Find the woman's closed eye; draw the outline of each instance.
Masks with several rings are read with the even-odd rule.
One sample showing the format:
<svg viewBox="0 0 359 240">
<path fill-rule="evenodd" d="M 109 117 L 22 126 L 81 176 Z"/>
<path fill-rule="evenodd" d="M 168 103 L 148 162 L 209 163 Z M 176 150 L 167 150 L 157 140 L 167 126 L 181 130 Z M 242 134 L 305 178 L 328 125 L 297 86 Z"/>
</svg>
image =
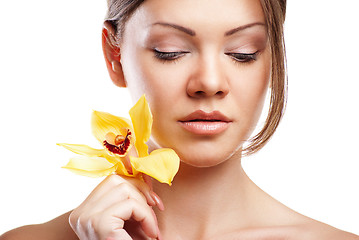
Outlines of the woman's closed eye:
<svg viewBox="0 0 359 240">
<path fill-rule="evenodd" d="M 177 59 L 183 56 L 188 53 L 190 52 L 186 51 L 168 51 L 170 52 L 164 51 L 160 51 L 156 49 L 153 49 L 155 57 L 161 60 L 168 61 L 172 61 Z"/>
<path fill-rule="evenodd" d="M 257 52 L 251 53 L 224 53 L 229 56 L 234 60 L 238 62 L 243 62 L 245 63 L 257 60 L 258 50 Z"/>
<path fill-rule="evenodd" d="M 165 61 L 173 61 L 178 59 L 188 53 L 190 52 L 188 51 L 161 51 L 157 49 L 153 49 L 154 55 L 157 59 Z M 232 52 L 228 53 L 224 53 L 227 55 L 237 62 L 240 62 L 245 63 L 257 60 L 258 50 L 257 52 L 251 53 L 234 53 Z"/>
</svg>

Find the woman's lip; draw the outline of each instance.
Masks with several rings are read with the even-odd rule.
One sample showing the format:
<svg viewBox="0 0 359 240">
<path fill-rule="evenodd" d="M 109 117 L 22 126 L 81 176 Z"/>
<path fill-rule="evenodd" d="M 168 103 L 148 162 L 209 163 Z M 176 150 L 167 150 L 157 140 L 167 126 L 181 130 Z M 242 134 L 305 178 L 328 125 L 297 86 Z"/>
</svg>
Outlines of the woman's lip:
<svg viewBox="0 0 359 240">
<path fill-rule="evenodd" d="M 188 115 L 182 119 L 180 119 L 180 122 L 199 121 L 203 120 L 204 121 L 215 121 L 220 122 L 218 121 L 225 122 L 230 122 L 230 119 L 220 112 L 218 111 L 213 111 L 208 113 L 201 110 L 198 110 Z"/>
<path fill-rule="evenodd" d="M 219 111 L 214 111 L 207 113 L 201 110 L 197 110 L 179 121 L 179 122 L 184 129 L 195 134 L 200 135 L 211 135 L 218 134 L 226 130 L 230 124 L 231 120 Z"/>
<path fill-rule="evenodd" d="M 181 126 L 186 130 L 192 133 L 199 135 L 213 135 L 221 133 L 227 129 L 230 124 L 230 122 L 216 121 L 180 121 Z"/>
</svg>

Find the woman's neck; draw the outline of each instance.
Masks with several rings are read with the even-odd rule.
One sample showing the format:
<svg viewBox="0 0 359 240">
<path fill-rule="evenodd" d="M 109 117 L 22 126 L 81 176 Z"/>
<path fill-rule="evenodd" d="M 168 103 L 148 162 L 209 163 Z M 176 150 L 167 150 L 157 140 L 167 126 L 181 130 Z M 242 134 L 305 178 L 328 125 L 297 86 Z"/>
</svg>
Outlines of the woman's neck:
<svg viewBox="0 0 359 240">
<path fill-rule="evenodd" d="M 198 168 L 181 163 L 180 170 L 176 176 L 171 187 L 154 182 L 153 189 L 161 198 L 165 207 L 165 211 L 161 212 L 155 209 L 161 231 L 170 232 L 173 237 L 177 230 L 179 235 L 186 235 L 186 232 L 193 237 L 193 233 L 198 233 L 198 239 L 204 237 L 199 235 L 210 234 L 210 229 L 214 229 L 217 233 L 221 228 L 225 231 L 232 230 L 242 222 L 247 225 L 253 201 L 259 190 L 251 181 L 247 176 L 242 168 L 240 156 L 234 155 L 232 158 L 214 167 Z"/>
</svg>

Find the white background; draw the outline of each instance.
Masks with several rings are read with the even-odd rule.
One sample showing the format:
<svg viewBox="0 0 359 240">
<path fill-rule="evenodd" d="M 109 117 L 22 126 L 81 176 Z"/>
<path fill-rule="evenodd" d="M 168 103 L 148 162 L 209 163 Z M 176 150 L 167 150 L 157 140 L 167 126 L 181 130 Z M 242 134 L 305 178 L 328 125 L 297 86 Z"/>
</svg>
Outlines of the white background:
<svg viewBox="0 0 359 240">
<path fill-rule="evenodd" d="M 77 206 L 101 179 L 92 179 L 75 175 L 61 168 L 73 154 L 57 146 L 56 142 L 81 143 L 96 146 L 97 142 L 91 135 L 90 126 L 91 109 L 106 111 L 119 115 L 125 116 L 131 104 L 126 90 L 114 87 L 109 79 L 102 56 L 101 43 L 101 29 L 107 1 L 64 0 L 60 1 L 36 0 L 29 1 L 19 0 L 15 1 L 1 1 L 0 6 L 0 168 L 0 233 L 21 225 L 46 221 Z M 259 153 L 243 160 L 245 168 L 250 176 L 260 187 L 285 204 L 299 212 L 344 230 L 359 234 L 359 158 L 358 154 L 359 116 L 358 106 L 359 100 L 359 60 L 358 8 L 352 0 L 335 1 L 331 0 L 302 0 L 288 2 L 286 31 L 289 77 L 289 97 L 286 115 L 271 142 Z"/>
</svg>

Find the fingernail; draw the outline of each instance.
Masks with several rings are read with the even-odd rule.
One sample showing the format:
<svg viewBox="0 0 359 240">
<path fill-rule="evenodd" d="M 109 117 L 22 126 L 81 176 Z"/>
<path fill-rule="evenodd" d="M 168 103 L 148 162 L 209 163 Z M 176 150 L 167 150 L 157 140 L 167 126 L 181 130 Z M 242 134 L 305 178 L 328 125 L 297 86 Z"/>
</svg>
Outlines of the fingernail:
<svg viewBox="0 0 359 240">
<path fill-rule="evenodd" d="M 144 193 L 146 197 L 147 201 L 148 204 L 153 207 L 157 205 L 157 204 L 154 198 L 151 190 L 149 191 L 147 191 Z"/>
<path fill-rule="evenodd" d="M 148 202 L 148 204 L 151 206 L 156 206 L 157 204 L 154 199 L 152 195 L 150 193 L 148 198 L 147 196 Z"/>
<path fill-rule="evenodd" d="M 166 210 L 165 209 L 163 203 L 160 198 L 157 194 L 151 191 L 150 195 L 151 195 L 152 198 L 155 202 L 158 208 L 162 211 Z"/>
</svg>

